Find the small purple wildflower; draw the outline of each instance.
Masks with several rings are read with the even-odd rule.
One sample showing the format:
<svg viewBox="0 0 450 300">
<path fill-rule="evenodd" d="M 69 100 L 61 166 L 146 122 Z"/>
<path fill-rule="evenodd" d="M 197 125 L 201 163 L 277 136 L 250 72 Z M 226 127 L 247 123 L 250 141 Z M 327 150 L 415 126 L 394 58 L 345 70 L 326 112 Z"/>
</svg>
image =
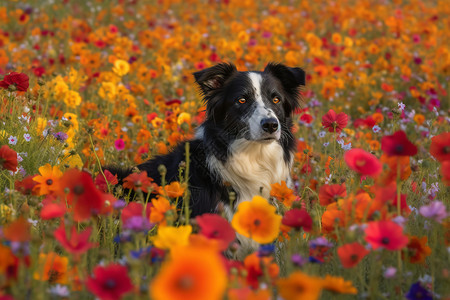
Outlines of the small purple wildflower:
<svg viewBox="0 0 450 300">
<path fill-rule="evenodd" d="M 52 134 L 58 141 L 63 142 L 68 138 L 68 135 L 66 133 L 62 132 L 58 132 L 56 133 L 52 133 Z"/>
<path fill-rule="evenodd" d="M 433 219 L 439 223 L 448 216 L 445 205 L 440 201 L 434 201 L 427 205 L 420 207 L 419 212 L 423 217 Z"/>
</svg>

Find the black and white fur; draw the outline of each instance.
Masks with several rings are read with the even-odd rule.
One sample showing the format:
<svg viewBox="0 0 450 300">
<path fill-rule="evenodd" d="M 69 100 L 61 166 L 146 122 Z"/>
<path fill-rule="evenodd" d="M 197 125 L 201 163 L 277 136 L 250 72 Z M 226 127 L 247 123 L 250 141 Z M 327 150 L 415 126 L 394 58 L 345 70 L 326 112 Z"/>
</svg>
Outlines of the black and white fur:
<svg viewBox="0 0 450 300">
<path fill-rule="evenodd" d="M 220 203 L 225 204 L 227 217 L 231 220 L 238 203 L 251 200 L 256 194 L 268 198 L 271 184 L 283 181 L 291 182 L 290 172 L 297 143 L 291 131 L 293 111 L 299 106 L 300 97 L 299 88 L 305 85 L 305 72 L 299 68 L 292 68 L 279 64 L 268 64 L 263 72 L 239 72 L 234 65 L 223 63 L 210 68 L 194 73 L 195 79 L 201 90 L 206 106 L 206 120 L 198 129 L 194 139 L 181 143 L 167 155 L 158 156 L 136 167 L 140 170 L 145 171 L 157 184 L 161 184 L 161 177 L 158 171 L 158 166 L 163 165 L 167 168 L 166 182 L 177 181 L 180 163 L 185 161 L 185 143 L 190 143 L 190 163 L 189 180 L 191 216 L 215 212 Z M 235 204 L 229 206 L 230 191 L 236 194 Z M 118 176 L 126 176 L 127 172 Z"/>
</svg>

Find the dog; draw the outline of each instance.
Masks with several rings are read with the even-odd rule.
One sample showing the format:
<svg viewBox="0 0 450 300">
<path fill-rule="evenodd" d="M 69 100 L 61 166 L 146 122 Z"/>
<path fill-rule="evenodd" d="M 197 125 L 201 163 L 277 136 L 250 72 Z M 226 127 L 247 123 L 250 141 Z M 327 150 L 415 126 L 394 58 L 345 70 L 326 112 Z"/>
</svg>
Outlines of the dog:
<svg viewBox="0 0 450 300">
<path fill-rule="evenodd" d="M 282 182 L 293 183 L 290 175 L 296 146 L 296 140 L 291 130 L 293 123 L 292 119 L 294 111 L 300 106 L 300 90 L 305 84 L 305 73 L 303 69 L 288 67 L 282 64 L 269 63 L 263 71 L 240 72 L 231 63 L 222 63 L 193 74 L 206 104 L 206 120 L 198 127 L 193 139 L 179 144 L 169 154 L 155 157 L 137 166 L 140 171 L 145 171 L 160 186 L 162 179 L 158 169 L 160 165 L 165 165 L 165 182 L 179 181 L 180 164 L 186 162 L 185 148 L 188 142 L 190 150 L 189 176 L 190 208 L 192 217 L 206 213 L 214 213 L 223 206 L 227 217 L 230 221 L 239 203 L 250 200 L 257 194 L 269 199 L 271 184 Z M 121 171 L 112 169 L 111 172 L 124 179 L 132 170 Z M 230 194 L 235 198 L 234 203 L 230 203 Z"/>
</svg>

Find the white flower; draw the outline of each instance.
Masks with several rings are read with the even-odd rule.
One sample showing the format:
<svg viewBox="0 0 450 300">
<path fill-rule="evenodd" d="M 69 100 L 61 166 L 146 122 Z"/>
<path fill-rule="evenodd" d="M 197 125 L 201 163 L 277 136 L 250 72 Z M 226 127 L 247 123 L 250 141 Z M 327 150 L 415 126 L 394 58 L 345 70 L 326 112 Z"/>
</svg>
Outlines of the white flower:
<svg viewBox="0 0 450 300">
<path fill-rule="evenodd" d="M 17 137 L 13 136 L 10 136 L 8 140 L 9 142 L 9 144 L 14 145 L 18 144 L 17 143 Z"/>
<path fill-rule="evenodd" d="M 329 142 L 326 142 L 322 145 L 325 147 L 327 147 L 329 144 Z"/>
<path fill-rule="evenodd" d="M 326 133 L 325 131 L 321 131 L 319 134 L 320 139 L 321 138 L 325 137 Z"/>
<path fill-rule="evenodd" d="M 374 133 L 377 133 L 381 131 L 381 127 L 377 126 L 379 125 L 374 125 L 372 129 Z"/>
<path fill-rule="evenodd" d="M 402 110 L 402 112 L 405 108 L 405 104 L 403 102 L 399 102 L 401 103 L 398 103 L 398 108 Z"/>
<path fill-rule="evenodd" d="M 352 148 L 351 143 L 349 143 L 345 145 L 341 145 L 342 149 L 346 151 L 350 150 Z"/>
<path fill-rule="evenodd" d="M 31 135 L 29 133 L 25 133 L 24 135 L 24 139 L 28 142 L 31 140 Z"/>
</svg>

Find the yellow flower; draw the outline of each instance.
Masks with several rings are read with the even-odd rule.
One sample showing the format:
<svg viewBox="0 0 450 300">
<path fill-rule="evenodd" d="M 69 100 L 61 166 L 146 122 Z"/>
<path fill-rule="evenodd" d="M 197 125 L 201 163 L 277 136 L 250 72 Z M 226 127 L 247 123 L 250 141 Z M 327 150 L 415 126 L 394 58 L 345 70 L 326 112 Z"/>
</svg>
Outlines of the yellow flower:
<svg viewBox="0 0 450 300">
<path fill-rule="evenodd" d="M 234 215 L 231 224 L 234 229 L 241 235 L 251 238 L 259 243 L 271 243 L 278 235 L 282 217 L 276 214 L 276 208 L 268 203 L 266 199 L 260 196 L 256 196 L 250 201 L 246 201 L 239 204 L 237 211 Z"/>
<path fill-rule="evenodd" d="M 77 131 L 79 128 L 79 124 L 77 119 L 77 115 L 72 113 L 66 113 L 62 116 L 69 122 L 70 122 L 69 127 L 71 130 Z M 71 135 L 67 132 L 67 133 L 69 136 Z"/>
<path fill-rule="evenodd" d="M 60 170 L 57 166 L 52 166 L 49 164 L 39 167 L 39 171 L 41 175 L 35 176 L 33 180 L 39 183 L 33 188 L 39 190 L 39 195 L 43 195 L 55 192 L 59 189 L 59 181 L 62 176 L 62 172 Z"/>
<path fill-rule="evenodd" d="M 323 284 L 323 288 L 330 291 L 337 293 L 344 294 L 357 294 L 357 289 L 353 286 L 351 281 L 345 281 L 344 278 L 327 275 L 326 276 L 322 282 Z"/>
<path fill-rule="evenodd" d="M 322 287 L 322 278 L 309 276 L 301 272 L 294 272 L 287 278 L 279 279 L 277 283 L 279 293 L 283 299 L 288 300 L 314 300 L 318 299 L 321 293 Z"/>
<path fill-rule="evenodd" d="M 184 123 L 190 124 L 191 119 L 191 115 L 189 113 L 183 112 L 179 114 L 177 121 L 178 124 L 180 125 Z"/>
<path fill-rule="evenodd" d="M 102 99 L 107 100 L 113 103 L 117 94 L 117 90 L 116 85 L 112 82 L 102 82 L 102 84 L 98 92 L 98 94 Z"/>
<path fill-rule="evenodd" d="M 38 117 L 36 123 L 36 131 L 39 135 L 40 134 L 43 132 L 47 125 L 47 120 L 46 118 Z"/>
<path fill-rule="evenodd" d="M 67 92 L 64 98 L 64 101 L 67 106 L 71 108 L 75 108 L 75 107 L 80 105 L 81 103 L 81 98 L 78 92 L 70 90 L 70 91 Z"/>
<path fill-rule="evenodd" d="M 117 75 L 122 76 L 126 75 L 129 71 L 130 70 L 130 66 L 129 63 L 124 60 L 118 59 L 114 62 L 114 66 L 112 69 Z"/>
<path fill-rule="evenodd" d="M 189 237 L 192 231 L 192 227 L 190 225 L 175 227 L 170 226 L 166 227 L 160 227 L 158 230 L 158 235 L 154 238 L 153 242 L 155 246 L 161 249 L 172 249 L 177 246 L 187 246 L 189 242 Z"/>
</svg>

